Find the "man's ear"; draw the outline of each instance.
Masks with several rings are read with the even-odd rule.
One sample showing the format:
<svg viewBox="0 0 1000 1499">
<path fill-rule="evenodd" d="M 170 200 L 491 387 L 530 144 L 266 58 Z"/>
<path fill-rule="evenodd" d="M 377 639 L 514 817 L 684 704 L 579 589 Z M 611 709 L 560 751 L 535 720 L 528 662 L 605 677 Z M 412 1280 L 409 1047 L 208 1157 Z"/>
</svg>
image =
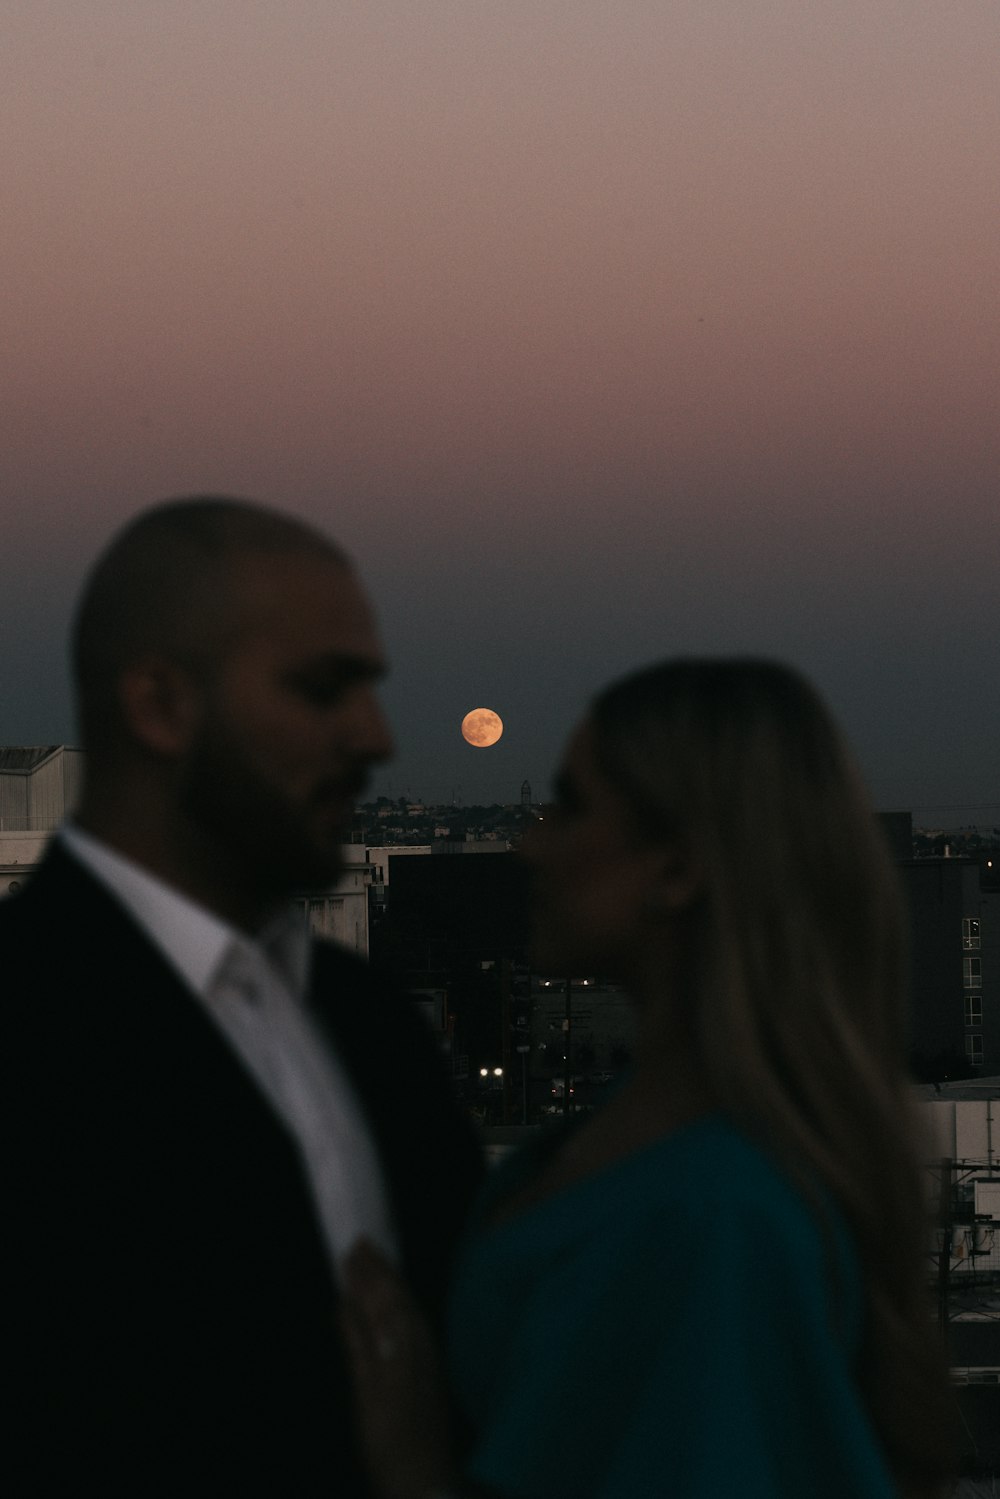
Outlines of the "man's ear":
<svg viewBox="0 0 1000 1499">
<path fill-rule="evenodd" d="M 704 871 L 684 840 L 677 839 L 670 842 L 661 851 L 657 867 L 648 884 L 645 903 L 651 912 L 674 913 L 690 907 L 701 894 L 704 883 Z"/>
<path fill-rule="evenodd" d="M 134 741 L 158 757 L 175 758 L 185 753 L 192 741 L 200 716 L 200 694 L 190 672 L 175 662 L 163 657 L 151 656 L 128 666 L 122 672 L 119 683 L 119 700 L 123 720 Z"/>
</svg>

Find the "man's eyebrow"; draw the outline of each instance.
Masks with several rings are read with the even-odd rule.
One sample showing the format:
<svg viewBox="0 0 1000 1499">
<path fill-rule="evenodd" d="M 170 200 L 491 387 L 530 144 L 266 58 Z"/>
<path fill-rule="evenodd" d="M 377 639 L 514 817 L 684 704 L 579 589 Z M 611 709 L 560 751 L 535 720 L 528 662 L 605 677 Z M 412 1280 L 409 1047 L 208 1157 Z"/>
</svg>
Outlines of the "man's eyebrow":
<svg viewBox="0 0 1000 1499">
<path fill-rule="evenodd" d="M 341 680 L 367 679 L 372 680 L 386 677 L 389 668 L 382 658 L 350 653 L 327 653 L 290 666 L 285 675 L 292 680 L 327 678 Z"/>
</svg>

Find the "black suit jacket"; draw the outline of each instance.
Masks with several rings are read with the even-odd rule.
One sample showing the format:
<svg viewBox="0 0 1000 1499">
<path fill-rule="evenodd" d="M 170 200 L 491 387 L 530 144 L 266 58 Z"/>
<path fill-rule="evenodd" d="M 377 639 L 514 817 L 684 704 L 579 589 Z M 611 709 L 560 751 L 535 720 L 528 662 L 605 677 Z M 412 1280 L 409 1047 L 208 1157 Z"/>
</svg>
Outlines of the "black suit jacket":
<svg viewBox="0 0 1000 1499">
<path fill-rule="evenodd" d="M 15 1425 L 1 1448 L 15 1464 L 13 1494 L 171 1495 L 353 1496 L 365 1493 L 351 1432 L 349 1392 L 336 1329 L 336 1295 L 296 1146 L 180 978 L 113 897 L 57 844 L 23 893 L 0 903 L 0 1006 L 5 1036 L 6 1142 L 13 1147 L 4 1209 L 15 1257 L 3 1289 L 6 1305 L 5 1364 L 16 1385 Z M 455 1241 L 478 1178 L 478 1153 L 468 1125 L 456 1110 L 433 1039 L 407 1001 L 384 991 L 361 961 L 324 944 L 317 953 L 309 1003 L 354 1080 L 383 1163 L 408 1276 L 433 1317 L 440 1309 Z"/>
</svg>

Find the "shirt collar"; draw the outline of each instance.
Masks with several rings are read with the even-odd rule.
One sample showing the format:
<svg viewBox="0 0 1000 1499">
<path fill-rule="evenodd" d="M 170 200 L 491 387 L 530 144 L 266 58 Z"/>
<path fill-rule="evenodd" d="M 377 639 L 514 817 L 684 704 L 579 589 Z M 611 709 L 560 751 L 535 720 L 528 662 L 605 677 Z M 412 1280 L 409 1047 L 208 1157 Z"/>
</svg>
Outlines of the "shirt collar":
<svg viewBox="0 0 1000 1499">
<path fill-rule="evenodd" d="M 234 950 L 246 953 L 254 960 L 265 959 L 296 996 L 305 992 L 309 965 L 309 939 L 305 925 L 291 906 L 279 914 L 254 940 L 116 850 L 69 821 L 63 824 L 57 836 L 64 847 L 117 898 L 195 992 L 206 997 L 223 963 Z"/>
</svg>

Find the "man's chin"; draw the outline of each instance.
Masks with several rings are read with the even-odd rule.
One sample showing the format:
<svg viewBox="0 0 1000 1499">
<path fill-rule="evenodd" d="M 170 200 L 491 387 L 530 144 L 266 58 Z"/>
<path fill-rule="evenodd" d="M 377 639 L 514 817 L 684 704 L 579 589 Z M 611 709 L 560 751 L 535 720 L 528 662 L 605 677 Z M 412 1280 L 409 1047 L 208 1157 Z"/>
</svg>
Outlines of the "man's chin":
<svg viewBox="0 0 1000 1499">
<path fill-rule="evenodd" d="M 338 883 L 345 871 L 346 861 L 338 844 L 337 849 L 327 854 L 317 855 L 308 861 L 303 861 L 297 888 L 305 892 L 327 890 Z"/>
<path fill-rule="evenodd" d="M 290 851 L 286 866 L 287 878 L 285 882 L 295 895 L 327 890 L 338 883 L 347 866 L 344 849 L 346 840 L 338 839 L 334 841 L 313 842 Z"/>
</svg>

